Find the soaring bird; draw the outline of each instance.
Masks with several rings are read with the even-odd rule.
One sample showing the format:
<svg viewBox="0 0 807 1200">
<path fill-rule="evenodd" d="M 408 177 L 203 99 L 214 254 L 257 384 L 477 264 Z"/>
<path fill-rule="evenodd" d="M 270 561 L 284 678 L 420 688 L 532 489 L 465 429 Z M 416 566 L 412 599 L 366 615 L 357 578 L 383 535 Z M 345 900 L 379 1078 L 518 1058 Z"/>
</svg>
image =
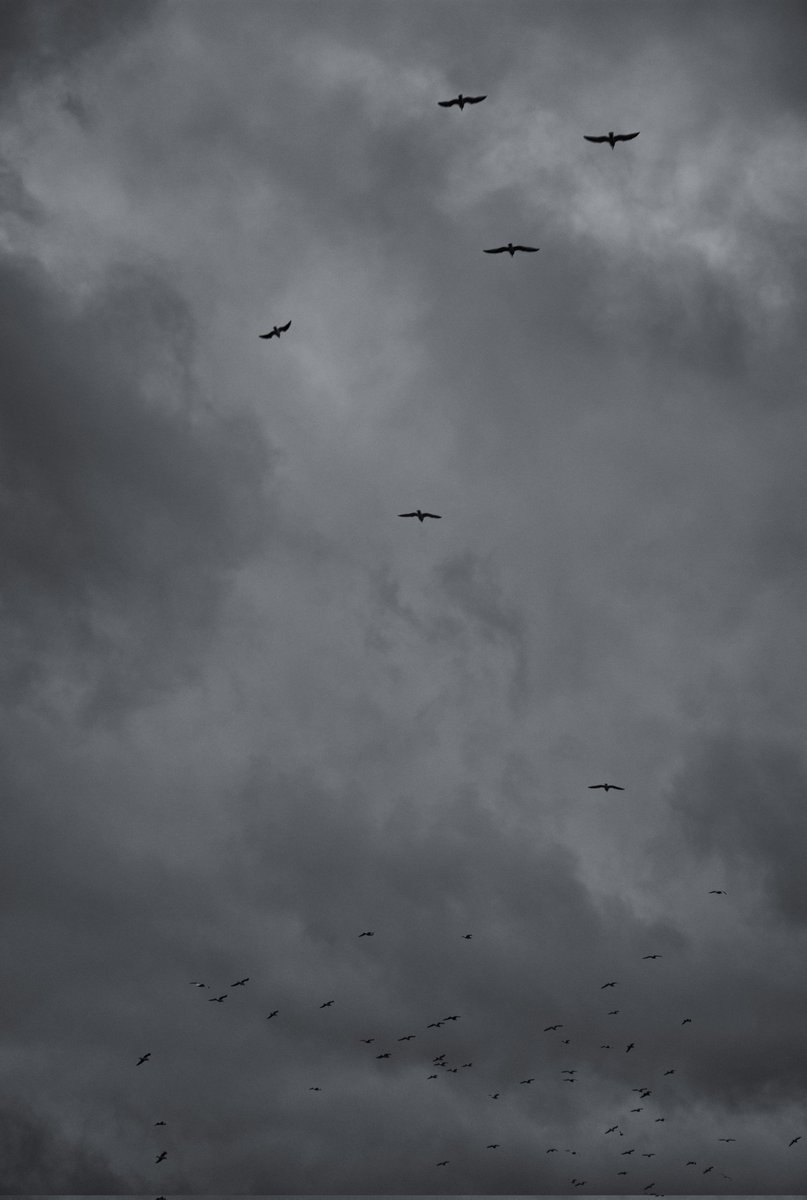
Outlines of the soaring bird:
<svg viewBox="0 0 807 1200">
<path fill-rule="evenodd" d="M 665 1121 L 665 1118 L 661 1117 L 657 1118 L 655 1120 L 656 1123 L 663 1122 Z"/>
<path fill-rule="evenodd" d="M 696 1160 L 688 1160 L 688 1162 L 684 1165 L 697 1165 Z"/>
<path fill-rule="evenodd" d="M 608 1014 L 606 1015 L 618 1015 L 620 1011 L 621 1010 L 609 1010 Z"/>
<path fill-rule="evenodd" d="M 736 1141 L 736 1139 L 732 1137 L 728 1138 L 720 1138 L 717 1140 L 727 1143 Z"/>
<path fill-rule="evenodd" d="M 643 956 L 643 959 L 656 959 L 662 957 L 662 955 L 658 954 L 651 954 Z"/>
<path fill-rule="evenodd" d="M 438 1028 L 442 1027 L 443 1021 L 434 1022 L 429 1024 L 426 1028 Z"/>
<path fill-rule="evenodd" d="M 167 1156 L 167 1152 L 164 1151 L 156 1158 L 155 1162 L 158 1163 L 164 1160 Z"/>
<path fill-rule="evenodd" d="M 364 931 L 358 935 L 358 937 L 373 936 L 374 936 L 374 931 Z"/>
<path fill-rule="evenodd" d="M 623 1157 L 624 1156 L 629 1155 L 635 1152 L 635 1148 L 631 1148 L 631 1149 L 621 1152 Z"/>
<path fill-rule="evenodd" d="M 626 1048 L 626 1053 L 633 1049 L 635 1045 L 632 1041 Z"/>
<path fill-rule="evenodd" d="M 576 1067 L 572 1069 L 563 1069 L 561 1070 L 561 1074 L 573 1074 L 577 1072 L 577 1071 Z"/>
<path fill-rule="evenodd" d="M 317 1086 L 312 1086 L 307 1090 L 311 1090 L 318 1091 L 322 1090 L 321 1087 Z"/>
<path fill-rule="evenodd" d="M 692 1019 L 690 1018 L 686 1018 L 682 1020 L 682 1026 L 687 1023 L 692 1023 Z"/>
<path fill-rule="evenodd" d="M 790 1141 L 788 1145 L 789 1147 L 795 1144 L 801 1140 L 801 1134 Z"/>
<path fill-rule="evenodd" d="M 723 890 L 713 889 L 711 890 L 710 890 L 709 894 L 726 895 L 728 894 Z"/>
<path fill-rule="evenodd" d="M 529 1084 L 534 1081 L 535 1077 L 530 1077 L 530 1078 L 520 1081 L 521 1084 Z"/>
<path fill-rule="evenodd" d="M 389 1052 L 385 1052 L 377 1055 L 376 1056 L 377 1059 L 385 1058 L 389 1058 L 391 1056 Z"/>
<path fill-rule="evenodd" d="M 545 1027 L 544 1032 L 549 1031 L 553 1031 L 564 1027 L 562 1024 L 556 1024 L 549 1027 Z"/>
<path fill-rule="evenodd" d="M 279 338 L 280 334 L 285 332 L 290 328 L 291 322 L 290 320 L 285 326 L 279 326 L 275 325 L 269 333 L 263 335 L 259 335 L 260 338 L 265 339 L 269 339 L 275 336 Z"/>
<path fill-rule="evenodd" d="M 471 939 L 473 935 L 469 933 L 461 936 L 466 940 L 470 940 Z"/>
<path fill-rule="evenodd" d="M 598 785 L 588 785 L 588 790 L 604 790 L 607 792 L 610 790 L 625 790 L 625 788 L 620 786 L 605 783 Z"/>
<path fill-rule="evenodd" d="M 266 1019 L 271 1019 L 275 1016 L 278 1015 L 279 1010 L 273 1010 L 267 1017 Z"/>
<path fill-rule="evenodd" d="M 585 139 L 591 142 L 600 143 L 608 142 L 613 150 L 616 141 L 624 141 L 631 140 L 639 135 L 639 131 L 628 134 L 616 134 L 612 131 L 609 131 L 608 135 L 596 136 L 583 135 Z"/>
<path fill-rule="evenodd" d="M 318 1007 L 322 1008 L 333 1005 L 334 1001 L 330 1000 L 331 1001 L 325 1002 Z"/>
<path fill-rule="evenodd" d="M 608 987 L 612 987 L 616 985 L 618 981 L 610 981 L 603 984 L 600 989 L 601 990 Z"/>
<path fill-rule="evenodd" d="M 608 1049 L 612 1048 L 610 1044 L 602 1044 L 600 1048 L 607 1049 Z"/>
<path fill-rule="evenodd" d="M 638 1107 L 631 1110 L 632 1113 L 637 1113 L 643 1111 L 643 1107 Z"/>
<path fill-rule="evenodd" d="M 713 1166 L 710 1165 L 710 1166 L 705 1169 L 702 1173 L 705 1174 L 710 1172 L 713 1170 Z"/>
<path fill-rule="evenodd" d="M 166 1125 L 166 1123 L 163 1119 L 154 1123 L 154 1126 L 162 1126 Z"/>
<path fill-rule="evenodd" d="M 221 996 L 213 998 L 209 998 L 207 1002 L 216 1002 L 221 1003 L 225 999 L 226 999 L 228 994 L 222 994 Z"/>
<path fill-rule="evenodd" d="M 441 1160 L 443 1161 L 437 1163 L 436 1165 L 438 1166 L 447 1165 L 449 1164 L 450 1160 Z"/>
<path fill-rule="evenodd" d="M 501 1097 L 499 1092 L 493 1094 L 489 1094 L 490 1098 L 496 1100 Z"/>
<path fill-rule="evenodd" d="M 443 1019 L 447 1020 L 450 1020 L 455 1021 L 460 1018 L 460 1014 L 454 1014 L 456 1015 L 451 1015 Z"/>
<path fill-rule="evenodd" d="M 650 1157 L 655 1156 L 655 1152 L 642 1152 L 642 1156 L 646 1157 Z"/>
<path fill-rule="evenodd" d="M 618 1130 L 618 1125 L 616 1125 L 612 1127 L 605 1131 L 605 1134 L 610 1134 L 610 1133 Z"/>
<path fill-rule="evenodd" d="M 549 1148 L 544 1152 L 548 1153 L 557 1152 L 557 1148 Z"/>
<path fill-rule="evenodd" d="M 151 1051 L 141 1056 L 136 1065 L 140 1065 L 148 1060 L 151 1056 Z"/>
<path fill-rule="evenodd" d="M 359 1039 L 364 1043 L 369 1044 L 375 1041 L 375 1040 L 374 1036 L 369 1038 L 365 1038 Z"/>
<path fill-rule="evenodd" d="M 474 1062 L 470 1061 L 461 1065 L 463 1069 L 464 1068 L 472 1067 Z"/>
<path fill-rule="evenodd" d="M 517 244 L 510 243 L 496 248 L 485 249 L 484 252 L 490 254 L 495 254 L 508 252 L 512 258 L 517 251 L 528 252 L 538 252 L 540 248 Z"/>
<path fill-rule="evenodd" d="M 461 93 L 457 97 L 447 101 L 437 102 L 439 106 L 444 107 L 458 106 L 462 112 L 465 104 L 476 104 L 482 101 L 488 97 L 485 95 L 473 97 L 465 96 Z"/>
<path fill-rule="evenodd" d="M 494 1144 L 488 1144 L 486 1148 L 499 1148 L 500 1144 L 496 1143 Z"/>
<path fill-rule="evenodd" d="M 429 517 L 435 519 L 442 519 L 440 515 L 421 511 L 419 509 L 413 512 L 404 514 L 397 514 L 401 517 L 417 517 L 421 524 L 425 518 Z"/>
<path fill-rule="evenodd" d="M 229 985 L 232 987 L 239 986 L 244 986 L 246 982 L 248 982 L 250 977 L 246 977 Z"/>
<path fill-rule="evenodd" d="M 206 987 L 207 985 L 205 983 L 201 982 L 194 981 L 190 981 L 190 985 L 195 986 L 202 988 Z"/>
<path fill-rule="evenodd" d="M 407 1040 L 410 1040 L 416 1037 L 416 1035 L 405 1035 L 396 1039 L 399 1041 Z"/>
<path fill-rule="evenodd" d="M 627 1171 L 622 1170 L 617 1172 L 617 1175 L 627 1175 Z"/>
<path fill-rule="evenodd" d="M 663 1073 L 665 1076 L 668 1075 L 675 1073 L 674 1069 L 670 1069 L 668 1070 L 667 1070 Z"/>
</svg>

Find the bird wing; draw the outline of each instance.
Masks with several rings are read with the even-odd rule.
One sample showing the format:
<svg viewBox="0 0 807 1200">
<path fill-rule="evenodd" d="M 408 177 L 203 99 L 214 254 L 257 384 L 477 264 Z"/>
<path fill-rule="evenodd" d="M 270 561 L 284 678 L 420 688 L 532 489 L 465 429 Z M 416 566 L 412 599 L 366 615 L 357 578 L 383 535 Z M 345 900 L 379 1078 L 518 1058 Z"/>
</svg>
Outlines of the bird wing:
<svg viewBox="0 0 807 1200">
<path fill-rule="evenodd" d="M 267 339 L 271 338 L 277 335 L 275 335 L 274 331 L 270 331 L 270 332 L 264 335 L 257 335 L 262 339 Z"/>
<path fill-rule="evenodd" d="M 522 245 L 515 245 L 514 250 L 526 252 L 538 252 L 540 248 Z"/>
<path fill-rule="evenodd" d="M 610 785 L 611 789 L 614 790 L 625 790 L 625 788 L 617 785 Z"/>
<path fill-rule="evenodd" d="M 438 105 L 444 107 L 450 107 L 459 104 L 459 100 L 456 98 L 449 101 L 438 102 Z"/>
<path fill-rule="evenodd" d="M 635 133 L 631 133 L 626 135 L 615 135 L 614 139 L 615 141 L 620 140 L 624 141 L 631 140 L 638 136 L 640 131 L 636 131 Z"/>
<path fill-rule="evenodd" d="M 397 514 L 401 517 L 416 517 L 418 513 L 414 512 L 410 512 L 412 513 L 401 514 Z"/>
<path fill-rule="evenodd" d="M 506 252 L 509 248 L 506 246 L 496 248 L 486 249 L 485 248 L 484 252 L 490 254 Z"/>
<path fill-rule="evenodd" d="M 279 331 L 283 332 L 287 331 L 290 327 L 292 322 L 291 323 L 291 319 L 286 325 L 279 327 Z"/>
<path fill-rule="evenodd" d="M 585 139 L 596 143 L 607 142 L 608 140 L 607 136 L 595 136 L 583 135 Z"/>
<path fill-rule="evenodd" d="M 488 97 L 484 94 L 483 96 L 473 97 L 465 97 L 466 103 L 476 104 L 482 101 Z"/>
<path fill-rule="evenodd" d="M 425 517 L 430 517 L 434 519 L 441 519 L 441 515 L 425 512 L 422 515 Z"/>
<path fill-rule="evenodd" d="M 605 788 L 605 785 L 588 785 L 588 790 L 592 790 L 603 789 Z"/>
</svg>

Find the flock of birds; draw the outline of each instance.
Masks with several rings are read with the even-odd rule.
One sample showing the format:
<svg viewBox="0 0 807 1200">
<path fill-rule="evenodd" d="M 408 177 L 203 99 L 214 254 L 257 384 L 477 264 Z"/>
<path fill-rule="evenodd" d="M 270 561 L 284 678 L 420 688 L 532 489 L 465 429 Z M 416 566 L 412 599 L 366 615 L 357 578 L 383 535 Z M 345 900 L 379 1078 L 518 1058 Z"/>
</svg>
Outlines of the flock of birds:
<svg viewBox="0 0 807 1200">
<path fill-rule="evenodd" d="M 431 1058 L 432 1072 L 425 1076 L 427 1081 L 439 1080 L 440 1072 L 455 1074 L 474 1067 L 473 1060 L 456 1065 L 447 1061 L 447 1051 L 441 1051 Z M 611 131 L 606 135 L 583 135 L 588 142 L 609 144 L 613 151 L 617 142 L 627 142 L 639 136 L 639 131 L 619 135 Z M 462 111 L 466 105 L 476 105 L 487 99 L 486 95 L 466 96 L 461 93 L 453 99 L 437 102 L 443 108 L 457 107 Z M 535 253 L 541 248 L 509 242 L 503 245 L 483 250 L 487 254 Z M 435 1020 L 425 1026 L 426 1031 L 441 1029 L 446 1023 L 459 1021 L 462 1015 L 454 1013 Z M 274 325 L 269 332 L 258 335 L 263 339 L 279 338 L 291 328 L 290 319 L 285 325 Z M 560 1070 L 560 1081 L 574 1085 L 578 1082 L 579 1068 L 571 1067 Z M 421 524 L 428 518 L 441 519 L 439 514 L 418 510 L 400 514 L 401 518 L 417 518 Z M 630 1089 L 645 1103 L 653 1094 L 652 1089 L 644 1085 Z M 623 787 L 606 782 L 587 786 L 590 790 L 625 791 Z M 622 1139 L 626 1132 L 618 1121 L 604 1130 L 603 1136 L 616 1134 Z M 642 1193 L 657 1196 L 665 1194 L 651 1190 L 657 1186 L 654 1179 L 641 1186 Z M 548 1035 L 565 1029 L 564 1023 L 557 1022 L 544 1027 L 543 1032 Z M 229 991 L 207 998 L 208 1002 L 222 1004 L 228 999 Z M 397 1043 L 409 1043 L 417 1038 L 417 1033 L 408 1033 L 397 1037 Z M 390 1049 L 375 1053 L 375 1060 L 390 1060 L 393 1053 Z M 632 1146 L 619 1152 L 620 1157 L 629 1158 L 637 1153 L 637 1146 Z M 230 988 L 244 987 L 251 981 L 249 976 L 230 983 Z M 576 1188 L 587 1186 L 587 1180 L 574 1177 L 568 1181 Z M 645 1112 L 643 1103 L 629 1109 L 628 1117 Z M 600 991 L 618 986 L 619 980 L 609 980 L 600 985 Z M 640 1150 L 639 1157 L 650 1159 L 656 1156 L 657 1150 Z M 528 1086 L 535 1082 L 535 1075 L 518 1080 L 518 1086 Z M 151 1061 L 151 1051 L 137 1059 L 137 1067 Z M 360 1042 L 369 1046 L 376 1042 L 376 1036 L 360 1037 Z M 486 1094 L 493 1102 L 502 1099 L 502 1090 Z M 643 955 L 643 960 L 656 960 L 664 957 L 656 952 Z M 358 938 L 375 937 L 375 929 L 359 932 Z M 161 1150 L 154 1163 L 160 1163 L 168 1159 L 167 1151 Z M 496 1150 L 503 1147 L 501 1142 L 486 1143 L 485 1149 Z M 715 1164 L 709 1164 L 700 1171 L 705 1176 L 715 1171 Z M 624 1053 L 631 1053 L 637 1045 L 633 1040 L 625 1044 Z M 336 1000 L 330 999 L 319 1004 L 320 1010 L 332 1007 Z M 197 988 L 207 989 L 208 983 L 194 980 L 189 983 Z M 434 1166 L 444 1168 L 451 1164 L 451 1159 L 438 1160 Z M 281 1014 L 276 1007 L 266 1016 L 266 1020 L 272 1020 Z M 676 1069 L 671 1067 L 664 1070 L 662 1078 L 676 1075 Z M 666 1116 L 655 1115 L 652 1124 L 666 1123 Z M 560 1147 L 552 1146 L 545 1149 L 546 1154 L 561 1153 Z M 600 1050 L 607 1051 L 614 1049 L 613 1043 L 600 1043 Z M 711 889 L 709 895 L 726 896 L 724 889 Z M 719 1137 L 718 1142 L 729 1144 L 737 1140 L 733 1137 Z M 793 1147 L 802 1140 L 800 1134 L 789 1141 L 788 1147 Z M 310 1084 L 308 1090 L 315 1093 L 323 1090 L 319 1084 Z M 620 1016 L 621 1009 L 608 1010 L 607 1017 Z M 559 1038 L 561 1046 L 571 1046 L 571 1038 Z M 627 1177 L 629 1172 L 623 1167 L 615 1173 L 619 1177 Z M 696 1160 L 690 1158 L 684 1165 L 691 1168 L 699 1165 Z M 692 1018 L 686 1015 L 681 1021 L 682 1027 L 692 1023 Z M 565 1147 L 564 1153 L 577 1156 L 579 1151 Z M 474 935 L 465 932 L 462 939 L 470 941 Z M 153 1123 L 155 1127 L 167 1125 L 163 1119 Z M 726 1181 L 731 1177 L 719 1172 Z M 162 1195 L 156 1200 L 166 1200 Z"/>
</svg>

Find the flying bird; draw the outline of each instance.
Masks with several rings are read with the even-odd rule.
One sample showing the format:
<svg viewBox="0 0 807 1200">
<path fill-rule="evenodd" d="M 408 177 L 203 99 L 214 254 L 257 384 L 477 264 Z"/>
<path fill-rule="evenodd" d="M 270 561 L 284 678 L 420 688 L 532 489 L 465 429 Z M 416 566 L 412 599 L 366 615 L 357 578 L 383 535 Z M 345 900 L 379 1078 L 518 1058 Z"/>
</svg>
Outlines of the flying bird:
<svg viewBox="0 0 807 1200">
<path fill-rule="evenodd" d="M 544 1152 L 548 1153 L 557 1152 L 557 1148 L 549 1148 Z"/>
<path fill-rule="evenodd" d="M 661 1117 L 657 1118 L 655 1120 L 656 1123 L 663 1122 L 665 1121 L 665 1118 Z"/>
<path fill-rule="evenodd" d="M 695 1160 L 690 1160 L 684 1165 L 697 1165 Z"/>
<path fill-rule="evenodd" d="M 529 1084 L 534 1081 L 535 1077 L 530 1077 L 530 1078 L 520 1081 L 521 1084 Z"/>
<path fill-rule="evenodd" d="M 442 519 L 440 515 L 421 511 L 419 509 L 413 512 L 404 514 L 397 514 L 401 517 L 417 517 L 421 524 L 427 516 L 434 519 Z"/>
<path fill-rule="evenodd" d="M 545 1027 L 544 1032 L 557 1030 L 558 1029 L 563 1028 L 563 1024 L 556 1024 L 549 1027 Z"/>
<path fill-rule="evenodd" d="M 736 1139 L 732 1137 L 728 1138 L 720 1138 L 717 1140 L 727 1143 L 736 1141 Z"/>
<path fill-rule="evenodd" d="M 602 1044 L 600 1048 L 605 1049 L 609 1049 L 613 1047 L 609 1044 Z"/>
<path fill-rule="evenodd" d="M 610 790 L 625 790 L 625 788 L 620 786 L 605 783 L 598 785 L 588 785 L 588 790 L 604 790 L 607 792 Z"/>
<path fill-rule="evenodd" d="M 618 981 L 611 981 L 601 985 L 600 991 L 608 987 L 612 987 L 616 985 Z"/>
<path fill-rule="evenodd" d="M 484 252 L 490 254 L 495 254 L 508 252 L 512 258 L 517 251 L 528 252 L 538 252 L 540 248 L 517 244 L 511 242 L 506 245 L 495 248 L 485 249 Z"/>
<path fill-rule="evenodd" d="M 462 935 L 463 939 L 467 940 L 471 939 L 473 935 L 469 933 L 468 934 Z"/>
<path fill-rule="evenodd" d="M 462 1068 L 472 1067 L 473 1065 L 473 1061 L 462 1064 Z"/>
<path fill-rule="evenodd" d="M 491 1098 L 495 1100 L 499 1098 L 500 1098 L 500 1093 L 498 1092 L 494 1094 L 489 1094 L 490 1098 Z"/>
<path fill-rule="evenodd" d="M 331 1001 L 325 1002 L 318 1007 L 322 1008 L 327 1007 L 332 1005 L 334 1002 L 332 999 Z"/>
<path fill-rule="evenodd" d="M 358 935 L 359 938 L 367 936 L 374 936 L 374 931 L 364 931 Z"/>
<path fill-rule="evenodd" d="M 195 981 L 190 981 L 190 985 L 195 986 L 202 988 L 208 986 L 204 983 Z"/>
<path fill-rule="evenodd" d="M 459 1014 L 455 1014 L 455 1015 L 448 1016 L 445 1020 L 450 1020 L 454 1021 L 461 1018 Z"/>
<path fill-rule="evenodd" d="M 799 1135 L 791 1140 L 788 1145 L 789 1147 L 792 1146 L 800 1141 L 802 1135 Z"/>
<path fill-rule="evenodd" d="M 651 954 L 643 956 L 643 959 L 656 959 L 662 957 L 662 955 L 658 954 Z"/>
<path fill-rule="evenodd" d="M 631 1149 L 621 1152 L 622 1156 L 630 1155 L 631 1154 L 635 1152 L 635 1148 L 631 1148 Z"/>
<path fill-rule="evenodd" d="M 710 1165 L 709 1167 L 705 1169 L 702 1173 L 704 1174 L 708 1173 L 713 1170 L 713 1166 Z"/>
<path fill-rule="evenodd" d="M 669 1075 L 675 1073 L 674 1069 L 669 1069 L 664 1072 L 664 1076 Z"/>
<path fill-rule="evenodd" d="M 626 1053 L 633 1049 L 635 1045 L 632 1041 L 626 1048 Z"/>
<path fill-rule="evenodd" d="M 439 1022 L 430 1023 L 427 1027 L 428 1028 L 438 1028 L 442 1027 L 443 1022 L 439 1020 Z"/>
<path fill-rule="evenodd" d="M 405 1035 L 396 1039 L 399 1041 L 407 1040 L 411 1040 L 417 1036 L 415 1035 Z"/>
<path fill-rule="evenodd" d="M 643 1107 L 638 1107 L 631 1110 L 632 1113 L 637 1113 L 643 1111 Z"/>
<path fill-rule="evenodd" d="M 500 1144 L 496 1143 L 497 1144 L 488 1144 L 487 1148 L 499 1148 Z"/>
<path fill-rule="evenodd" d="M 226 999 L 228 994 L 222 994 L 221 996 L 214 998 L 209 998 L 207 1002 L 216 1002 L 221 1003 L 225 999 Z"/>
<path fill-rule="evenodd" d="M 154 1126 L 162 1126 L 166 1125 L 166 1123 L 163 1119 L 154 1123 Z"/>
<path fill-rule="evenodd" d="M 640 130 L 629 134 L 616 134 L 612 131 L 609 131 L 608 135 L 596 136 L 583 135 L 586 140 L 597 143 L 608 142 L 613 150 L 616 141 L 624 141 L 631 140 L 639 135 Z"/>
<path fill-rule="evenodd" d="M 246 982 L 248 982 L 250 977 L 246 977 L 229 985 L 232 987 L 239 986 L 244 986 Z"/>
<path fill-rule="evenodd" d="M 683 1019 L 681 1024 L 683 1025 L 687 1023 L 692 1023 L 692 1019 L 690 1018 L 687 1018 Z"/>
<path fill-rule="evenodd" d="M 605 1134 L 610 1134 L 610 1133 L 618 1130 L 618 1125 L 616 1125 L 612 1127 L 605 1131 Z"/>
<path fill-rule="evenodd" d="M 443 1161 L 437 1163 L 436 1165 L 438 1166 L 447 1165 L 449 1164 L 450 1160 L 441 1160 Z"/>
<path fill-rule="evenodd" d="M 561 1043 L 562 1044 L 566 1045 L 569 1044 L 570 1039 L 563 1039 Z"/>
<path fill-rule="evenodd" d="M 136 1065 L 140 1065 L 148 1060 L 151 1056 L 151 1052 L 149 1052 L 141 1056 Z"/>
<path fill-rule="evenodd" d="M 269 339 L 275 336 L 279 338 L 281 334 L 287 331 L 290 328 L 291 322 L 290 320 L 285 326 L 279 326 L 275 325 L 269 333 L 263 335 L 259 335 L 260 338 L 265 339 Z"/>
<path fill-rule="evenodd" d="M 376 1056 L 377 1059 L 385 1058 L 389 1058 L 391 1056 L 389 1052 L 385 1052 L 377 1055 Z"/>
<path fill-rule="evenodd" d="M 312 1086 L 307 1090 L 311 1090 L 318 1091 L 322 1090 L 321 1087 L 317 1086 Z"/>
<path fill-rule="evenodd" d="M 708 894 L 727 895 L 727 893 L 723 890 L 716 889 L 712 889 Z"/>
<path fill-rule="evenodd" d="M 621 1010 L 610 1010 L 608 1014 L 609 1015 L 618 1015 L 620 1011 Z"/>
<path fill-rule="evenodd" d="M 447 101 L 437 102 L 439 106 L 444 107 L 458 106 L 462 112 L 465 104 L 476 104 L 486 99 L 486 95 L 473 97 L 464 96 L 461 92 L 457 97 Z"/>
<path fill-rule="evenodd" d="M 167 1156 L 167 1152 L 164 1151 L 156 1158 L 155 1162 L 158 1163 L 164 1160 Z"/>
<path fill-rule="evenodd" d="M 646 1157 L 650 1157 L 655 1156 L 655 1152 L 642 1152 L 642 1156 Z"/>
<path fill-rule="evenodd" d="M 278 1015 L 279 1010 L 273 1010 L 267 1017 L 266 1019 L 271 1019 L 277 1015 Z"/>
<path fill-rule="evenodd" d="M 429 1076 L 428 1075 L 427 1079 L 437 1079 L 438 1077 L 438 1075 L 437 1074 L 433 1074 Z"/>
<path fill-rule="evenodd" d="M 374 1039 L 376 1038 L 373 1037 L 369 1038 L 364 1038 L 360 1039 L 363 1043 L 369 1044 L 376 1040 Z"/>
</svg>

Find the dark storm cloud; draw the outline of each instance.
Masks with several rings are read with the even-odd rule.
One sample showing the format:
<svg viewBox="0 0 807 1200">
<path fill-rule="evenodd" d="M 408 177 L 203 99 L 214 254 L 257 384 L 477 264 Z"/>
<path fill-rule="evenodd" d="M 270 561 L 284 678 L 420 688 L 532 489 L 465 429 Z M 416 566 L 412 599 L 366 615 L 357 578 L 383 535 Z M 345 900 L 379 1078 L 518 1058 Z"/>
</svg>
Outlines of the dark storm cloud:
<svg viewBox="0 0 807 1200">
<path fill-rule="evenodd" d="M 801 757 L 789 746 L 727 736 L 706 742 L 674 783 L 670 802 L 672 815 L 695 855 L 712 860 L 727 870 L 726 889 L 733 898 L 750 884 L 761 883 L 765 895 L 780 916 L 793 924 L 807 925 L 807 876 L 803 867 L 807 843 L 807 809 L 802 798 L 807 794 L 807 770 Z"/>
<path fill-rule="evenodd" d="M 70 663 L 93 711 L 110 713 L 181 675 L 215 617 L 228 574 L 265 542 L 273 523 L 265 489 L 270 453 L 248 417 L 218 417 L 199 399 L 192 380 L 193 328 L 187 309 L 176 292 L 153 275 L 134 268 L 116 268 L 82 313 L 72 313 L 35 264 L 7 259 L 0 275 L 1 370 L 6 383 L 0 418 L 2 469 L 0 552 L 5 563 L 2 590 L 5 694 L 8 702 L 22 699 L 39 678 Z"/>
<path fill-rule="evenodd" d="M 51 1130 L 46 1123 L 24 1104 L 0 1108 L 0 1191 L 4 1194 L 23 1193 L 46 1195 L 66 1194 L 77 1195 L 108 1193 L 112 1195 L 147 1190 L 147 1182 L 144 1176 L 124 1178 L 109 1165 L 101 1154 Z"/>
</svg>

